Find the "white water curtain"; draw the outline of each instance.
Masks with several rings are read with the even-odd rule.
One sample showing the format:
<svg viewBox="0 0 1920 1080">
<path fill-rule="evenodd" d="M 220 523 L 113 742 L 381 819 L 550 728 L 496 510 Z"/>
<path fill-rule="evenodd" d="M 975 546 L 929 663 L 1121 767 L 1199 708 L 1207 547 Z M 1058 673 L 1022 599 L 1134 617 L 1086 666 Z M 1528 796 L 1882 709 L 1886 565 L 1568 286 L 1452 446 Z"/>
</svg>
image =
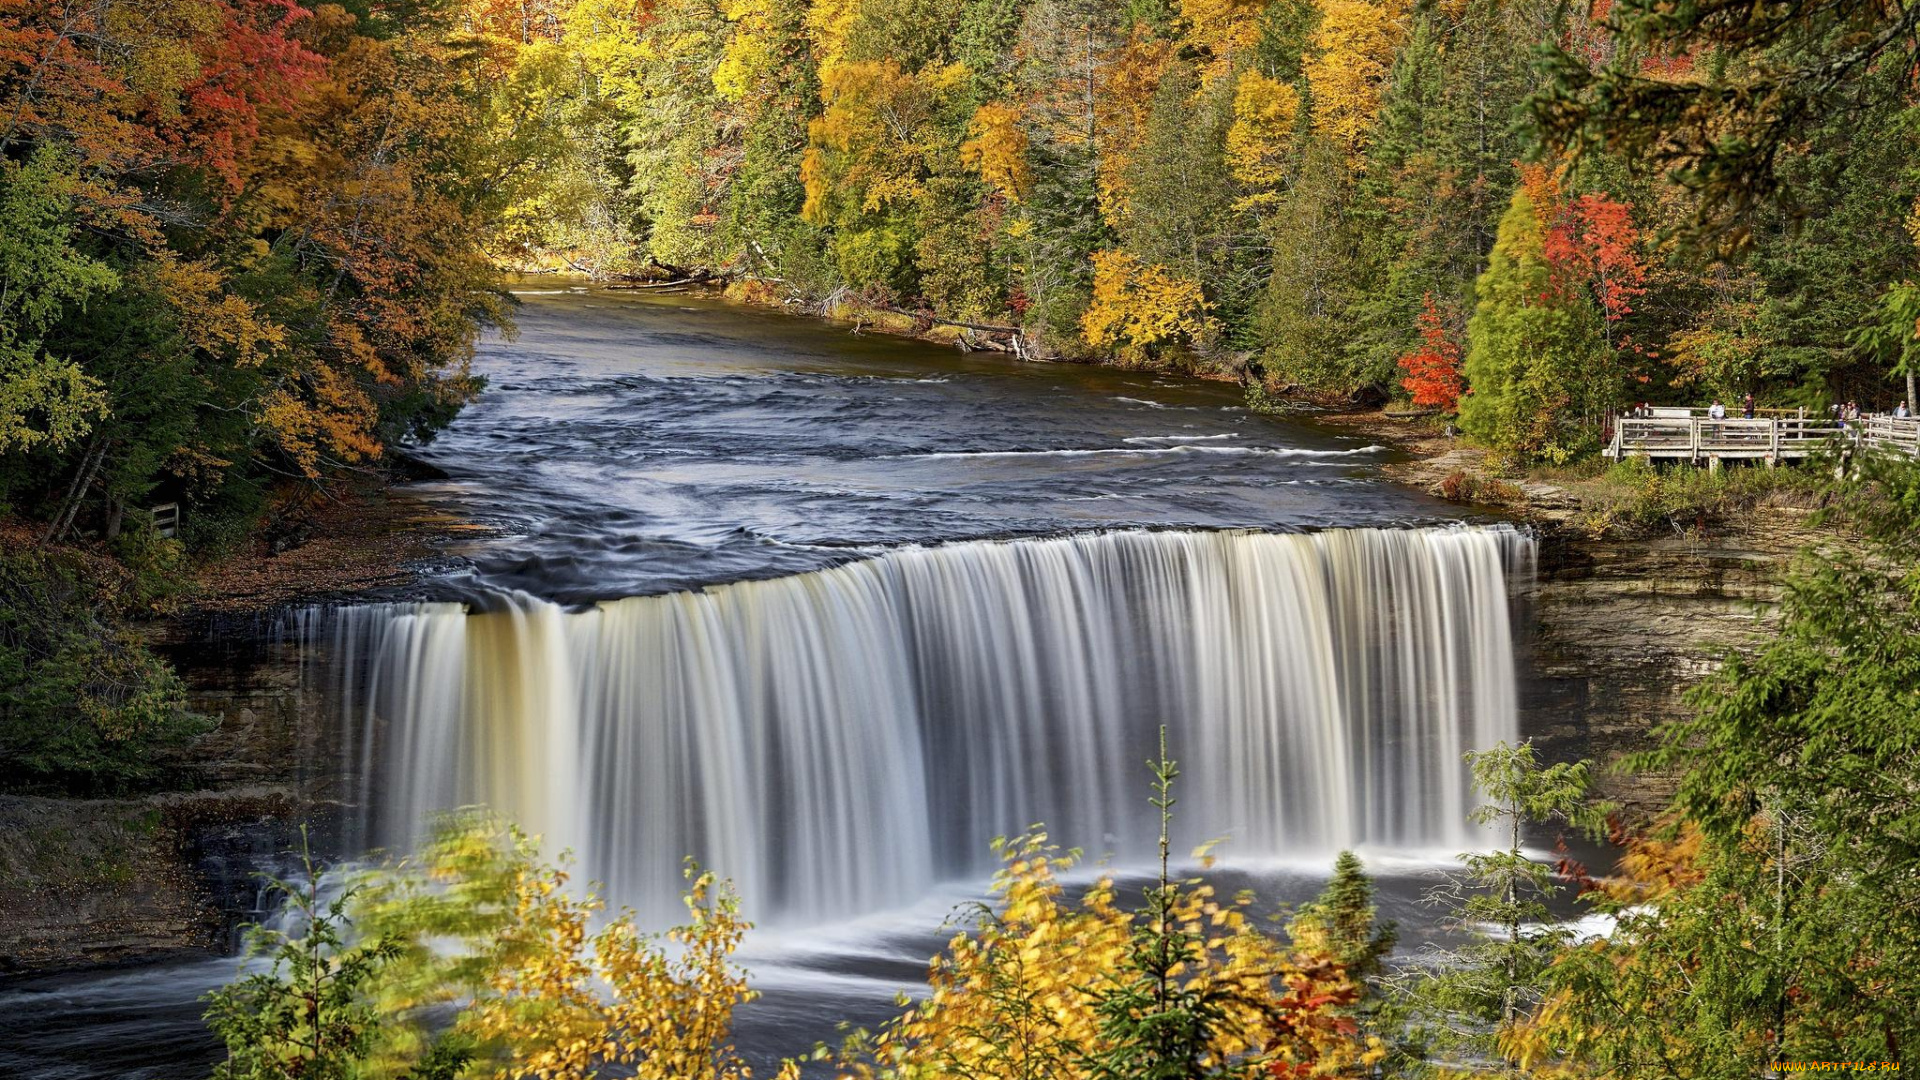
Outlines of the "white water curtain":
<svg viewBox="0 0 1920 1080">
<path fill-rule="evenodd" d="M 405 847 L 437 810 L 483 802 L 580 859 L 581 873 L 651 918 L 676 916 L 680 860 L 689 854 L 733 879 L 757 916 L 801 923 L 908 903 L 939 878 L 978 877 L 991 862 L 987 841 L 1044 822 L 1056 840 L 1122 859 L 1147 853 L 1153 835 L 1144 763 L 1161 722 L 1182 765 L 1180 825 L 1186 837 L 1227 836 L 1232 857 L 1314 857 L 1345 847 L 1458 848 L 1474 842 L 1464 751 L 1517 737 L 1508 581 L 1531 568 L 1532 542 L 1508 528 L 1292 533 L 1135 531 L 912 549 L 795 577 L 608 602 L 576 613 L 521 595 L 482 615 L 450 603 L 346 608 L 320 621 L 350 698 L 348 751 L 378 845 Z"/>
</svg>

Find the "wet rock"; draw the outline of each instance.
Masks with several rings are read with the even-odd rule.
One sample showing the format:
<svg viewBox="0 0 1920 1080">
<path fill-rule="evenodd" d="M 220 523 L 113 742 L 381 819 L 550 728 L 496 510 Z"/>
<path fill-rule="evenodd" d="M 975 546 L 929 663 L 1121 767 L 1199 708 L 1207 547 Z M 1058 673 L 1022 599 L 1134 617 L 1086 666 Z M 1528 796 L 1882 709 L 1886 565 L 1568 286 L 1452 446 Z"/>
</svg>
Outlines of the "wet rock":
<svg viewBox="0 0 1920 1080">
<path fill-rule="evenodd" d="M 1776 624 L 1782 577 L 1799 548 L 1819 539 L 1800 511 L 1775 509 L 1709 535 L 1595 540 L 1575 530 L 1547 528 L 1541 534 L 1539 571 L 1523 605 L 1531 624 L 1529 655 L 1523 658 L 1523 728 L 1555 759 L 1592 758 L 1604 768 L 1603 793 L 1639 817 L 1656 812 L 1672 789 L 1671 777 L 1625 775 L 1612 769 L 1627 755 L 1652 747 L 1650 732 L 1660 724 L 1690 714 L 1684 696 L 1732 653 L 1759 647 Z"/>
</svg>

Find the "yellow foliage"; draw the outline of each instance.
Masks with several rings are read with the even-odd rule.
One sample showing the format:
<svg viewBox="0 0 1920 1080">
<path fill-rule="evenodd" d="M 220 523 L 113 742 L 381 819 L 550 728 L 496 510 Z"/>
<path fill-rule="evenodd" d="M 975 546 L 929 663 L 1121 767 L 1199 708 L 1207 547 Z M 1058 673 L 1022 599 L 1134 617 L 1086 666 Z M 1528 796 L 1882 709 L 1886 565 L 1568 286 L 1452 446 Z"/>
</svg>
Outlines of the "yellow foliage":
<svg viewBox="0 0 1920 1080">
<path fill-rule="evenodd" d="M 730 1045 L 733 1010 L 757 996 L 730 958 L 750 925 L 739 918 L 736 899 L 708 873 L 688 870 L 688 922 L 659 939 L 639 932 L 629 917 L 619 917 L 589 941 L 587 927 L 602 906 L 595 896 L 570 896 L 564 871 L 529 867 L 516 880 L 513 918 L 500 938 L 498 954 L 502 959 L 459 1022 L 486 1045 L 500 1047 L 502 1059 L 495 1076 L 546 1080 L 590 1080 L 607 1064 L 627 1067 L 640 1080 L 748 1080 L 752 1074 Z"/>
<path fill-rule="evenodd" d="M 1387 83 L 1394 55 L 1406 36 L 1408 12 L 1402 0 L 1322 0 L 1322 18 L 1314 37 L 1315 49 L 1304 65 L 1314 102 L 1314 130 L 1346 148 L 1357 159 L 1371 133 Z"/>
<path fill-rule="evenodd" d="M 778 40 L 769 30 L 775 12 L 772 0 L 723 0 L 721 13 L 733 26 L 713 76 L 713 83 L 720 97 L 731 102 L 741 102 L 747 99 L 755 86 L 763 77 L 777 70 L 780 62 Z"/>
<path fill-rule="evenodd" d="M 445 821 L 415 866 L 372 874 L 357 884 L 354 922 L 367 934 L 401 944 L 400 960 L 383 971 L 376 1004 L 383 1017 L 412 1017 L 439 1005 L 463 1003 L 454 1029 L 479 1051 L 464 1077 L 510 1080 L 583 1080 L 612 1071 L 649 1080 L 749 1080 L 751 1073 L 731 1047 L 729 1032 L 734 1009 L 756 996 L 731 958 L 749 928 L 729 887 L 695 868 L 687 869 L 686 922 L 662 935 L 641 934 L 626 911 L 608 920 L 600 899 L 575 887 L 564 870 L 542 864 L 535 842 L 481 814 Z M 393 1080 L 409 1073 L 429 1043 L 424 1027 L 394 1022 L 378 1032 L 364 1075 L 369 1080 Z"/>
<path fill-rule="evenodd" d="M 801 172 L 806 195 L 803 217 L 818 224 L 832 221 L 836 205 L 871 213 L 893 202 L 911 200 L 920 196 L 928 159 L 948 146 L 936 120 L 944 98 L 965 86 L 969 75 L 963 65 L 956 63 L 908 74 L 895 59 L 874 61 L 842 61 L 822 66 L 820 77 L 824 112 L 809 123 L 809 146 L 803 158 Z"/>
<path fill-rule="evenodd" d="M 969 124 L 969 139 L 960 148 L 963 161 L 978 172 L 984 181 L 998 189 L 1010 200 L 1017 202 L 1026 192 L 1031 179 L 1027 155 L 1029 139 L 1021 124 L 1021 113 L 1016 107 L 997 102 L 980 106 Z"/>
<path fill-rule="evenodd" d="M 588 1080 L 596 1062 L 609 1048 L 609 1033 L 602 1021 L 600 1005 L 590 984 L 594 969 L 585 954 L 588 920 L 602 907 L 595 898 L 576 899 L 566 892 L 567 875 L 560 870 L 526 870 L 516 882 L 512 919 L 498 940 L 511 961 L 488 974 L 484 991 L 461 1016 L 461 1023 L 485 1042 L 506 1047 L 509 1063 L 498 1072 L 502 1076 L 527 1076 L 545 1080 Z"/>
<path fill-rule="evenodd" d="M 994 901 L 972 932 L 957 934 L 929 969 L 930 995 L 875 1035 L 853 1040 L 841 1055 L 841 1080 L 902 1076 L 1042 1077 L 1077 1080 L 1095 1075 L 1090 1060 L 1112 1048 L 1097 1009 L 1100 991 L 1126 970 L 1137 917 L 1118 905 L 1113 881 L 1103 876 L 1071 904 L 1057 876 L 1075 866 L 1076 855 L 1048 845 L 1045 835 L 1033 835 L 1001 846 L 1005 867 L 994 877 Z M 1186 987 L 1222 1001 L 1225 1015 L 1216 1026 L 1207 1064 L 1230 1069 L 1230 1075 L 1265 1076 L 1272 1065 L 1313 1068 L 1336 1057 L 1353 1062 L 1369 1051 L 1333 1013 L 1336 1003 L 1351 1000 L 1353 989 L 1342 971 L 1318 957 L 1295 954 L 1256 928 L 1247 915 L 1250 896 L 1222 903 L 1208 885 L 1187 883 L 1170 916 L 1170 927 L 1195 941 L 1175 977 Z"/>
<path fill-rule="evenodd" d="M 1143 28 L 1137 28 L 1128 44 L 1115 57 L 1104 74 L 1095 105 L 1100 131 L 1100 149 L 1097 183 L 1101 211 L 1110 223 L 1118 225 L 1127 215 L 1130 201 L 1125 177 L 1131 161 L 1146 132 L 1154 98 L 1163 76 L 1176 58 L 1178 44 L 1155 37 Z"/>
<path fill-rule="evenodd" d="M 1263 188 L 1277 185 L 1284 176 L 1283 156 L 1291 141 L 1300 104 L 1299 94 L 1292 85 L 1269 77 L 1256 70 L 1248 70 L 1242 74 L 1236 86 L 1233 105 L 1234 120 L 1226 136 L 1226 162 L 1235 178 L 1250 186 Z"/>
<path fill-rule="evenodd" d="M 1261 34 L 1261 15 L 1267 5 L 1267 0 L 1179 0 L 1179 17 L 1184 43 L 1206 52 L 1212 59 L 1206 70 L 1206 82 L 1230 69 L 1232 56 L 1257 44 Z"/>
<path fill-rule="evenodd" d="M 1590 1034 L 1583 1025 L 1568 1015 L 1571 994 L 1561 989 L 1545 999 L 1533 1012 L 1500 1029 L 1496 1037 L 1496 1045 L 1504 1058 L 1518 1067 L 1521 1074 L 1534 1080 L 1571 1080 L 1593 1074 L 1568 1063 L 1568 1052 L 1578 1050 Z"/>
<path fill-rule="evenodd" d="M 381 456 L 382 446 L 372 433 L 378 417 L 377 405 L 351 377 L 329 366 L 313 364 L 303 374 L 311 398 L 305 400 L 284 386 L 267 391 L 257 407 L 257 423 L 308 477 L 318 477 L 329 454 L 350 463 Z"/>
<path fill-rule="evenodd" d="M 859 0 L 814 0 L 807 12 L 806 21 L 807 31 L 813 42 L 814 57 L 823 81 L 834 67 L 841 61 L 847 41 L 859 13 Z"/>
<path fill-rule="evenodd" d="M 170 251 L 156 256 L 152 266 L 163 295 L 173 310 L 180 332 L 194 347 L 243 367 L 258 367 L 271 351 L 286 344 L 285 329 L 268 318 L 246 299 L 224 292 L 224 277 L 208 262 L 183 262 Z"/>
<path fill-rule="evenodd" d="M 1699 883 L 1704 875 L 1699 864 L 1703 839 L 1698 827 L 1683 822 L 1676 833 L 1669 836 L 1662 830 L 1631 840 L 1619 861 L 1620 875 L 1601 880 L 1601 887 L 1611 898 L 1635 903 L 1659 901 Z"/>
<path fill-rule="evenodd" d="M 609 93 L 617 96 L 620 88 L 632 84 L 642 61 L 642 25 L 636 0 L 577 0 L 564 16 L 563 43 L 571 55 L 578 56 L 586 70 L 607 85 Z"/>
<path fill-rule="evenodd" d="M 1209 305 L 1199 284 L 1159 265 L 1148 265 L 1125 251 L 1107 250 L 1092 255 L 1095 273 L 1092 300 L 1081 322 L 1088 342 L 1096 348 L 1119 346 L 1135 351 L 1182 336 L 1193 338 L 1204 336 L 1210 328 Z"/>
</svg>

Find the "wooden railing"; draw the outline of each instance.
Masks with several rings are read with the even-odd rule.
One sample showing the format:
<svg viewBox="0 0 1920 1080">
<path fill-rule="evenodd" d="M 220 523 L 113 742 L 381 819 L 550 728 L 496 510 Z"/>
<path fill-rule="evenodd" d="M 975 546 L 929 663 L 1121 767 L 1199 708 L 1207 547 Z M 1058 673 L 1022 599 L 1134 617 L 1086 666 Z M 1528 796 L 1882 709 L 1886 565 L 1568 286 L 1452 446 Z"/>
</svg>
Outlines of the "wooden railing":
<svg viewBox="0 0 1920 1080">
<path fill-rule="evenodd" d="M 1828 448 L 1843 452 L 1868 447 L 1920 457 L 1920 419 L 1873 415 L 1842 424 L 1832 419 L 1785 416 L 1755 418 L 1665 417 L 1621 417 L 1614 422 L 1613 436 L 1603 454 L 1616 460 L 1637 454 L 1657 459 L 1717 460 L 1732 459 L 1758 459 L 1773 463 L 1810 457 Z"/>
<path fill-rule="evenodd" d="M 1857 423 L 1860 441 L 1866 445 L 1920 457 L 1920 418 L 1883 416 L 1868 416 L 1860 419 Z"/>
</svg>

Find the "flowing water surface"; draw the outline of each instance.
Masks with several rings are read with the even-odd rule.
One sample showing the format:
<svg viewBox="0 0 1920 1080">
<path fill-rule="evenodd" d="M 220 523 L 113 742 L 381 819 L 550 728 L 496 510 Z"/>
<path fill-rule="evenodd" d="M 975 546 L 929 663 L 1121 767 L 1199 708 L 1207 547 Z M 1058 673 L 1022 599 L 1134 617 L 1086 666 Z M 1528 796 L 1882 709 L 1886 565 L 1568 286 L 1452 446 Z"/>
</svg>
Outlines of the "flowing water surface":
<svg viewBox="0 0 1920 1080">
<path fill-rule="evenodd" d="M 487 393 L 417 456 L 451 475 L 422 489 L 508 534 L 474 552 L 474 570 L 441 585 L 483 593 L 519 589 L 548 599 L 579 603 L 795 573 L 904 545 L 1124 527 L 1297 529 L 1407 524 L 1452 518 L 1452 508 L 1385 483 L 1374 469 L 1387 453 L 1365 441 L 1251 413 L 1236 386 L 1072 365 L 1017 362 L 997 353 L 969 354 L 761 310 L 616 293 L 536 290 L 522 293 L 518 340 L 484 345 L 476 370 L 490 381 Z"/>
<path fill-rule="evenodd" d="M 526 290 L 518 339 L 484 343 L 476 367 L 490 387 L 443 435 L 410 455 L 442 474 L 419 493 L 492 528 L 411 596 L 289 614 L 337 724 L 338 774 L 352 808 L 351 845 L 403 850 L 440 810 L 484 801 L 578 856 L 584 874 L 654 921 L 673 911 L 679 858 L 692 854 L 735 880 L 761 926 L 744 955 L 766 997 L 742 1012 L 741 1041 L 763 1062 L 831 1037 L 837 1019 L 873 1023 L 922 978 L 946 916 L 986 880 L 989 839 L 1039 823 L 1129 875 L 1151 845 L 1142 762 L 1161 723 L 1186 769 L 1180 843 L 1224 837 L 1228 876 L 1279 902 L 1304 899 L 1340 847 L 1359 847 L 1382 876 L 1387 912 L 1420 923 L 1415 895 L 1439 857 L 1474 843 L 1462 752 L 1517 733 L 1510 582 L 1530 571 L 1531 542 L 1507 528 L 1460 526 L 1452 508 L 1385 483 L 1377 470 L 1389 453 L 1361 440 L 1248 412 L 1233 386 L 957 352 L 711 302 L 559 288 Z M 233 970 L 224 962 L 39 980 L 0 989 L 0 1074 L 51 1077 L 191 1075 L 211 1051 L 194 1032 L 192 999 Z M 113 1058 L 130 1037 L 150 1050 Z"/>
</svg>

